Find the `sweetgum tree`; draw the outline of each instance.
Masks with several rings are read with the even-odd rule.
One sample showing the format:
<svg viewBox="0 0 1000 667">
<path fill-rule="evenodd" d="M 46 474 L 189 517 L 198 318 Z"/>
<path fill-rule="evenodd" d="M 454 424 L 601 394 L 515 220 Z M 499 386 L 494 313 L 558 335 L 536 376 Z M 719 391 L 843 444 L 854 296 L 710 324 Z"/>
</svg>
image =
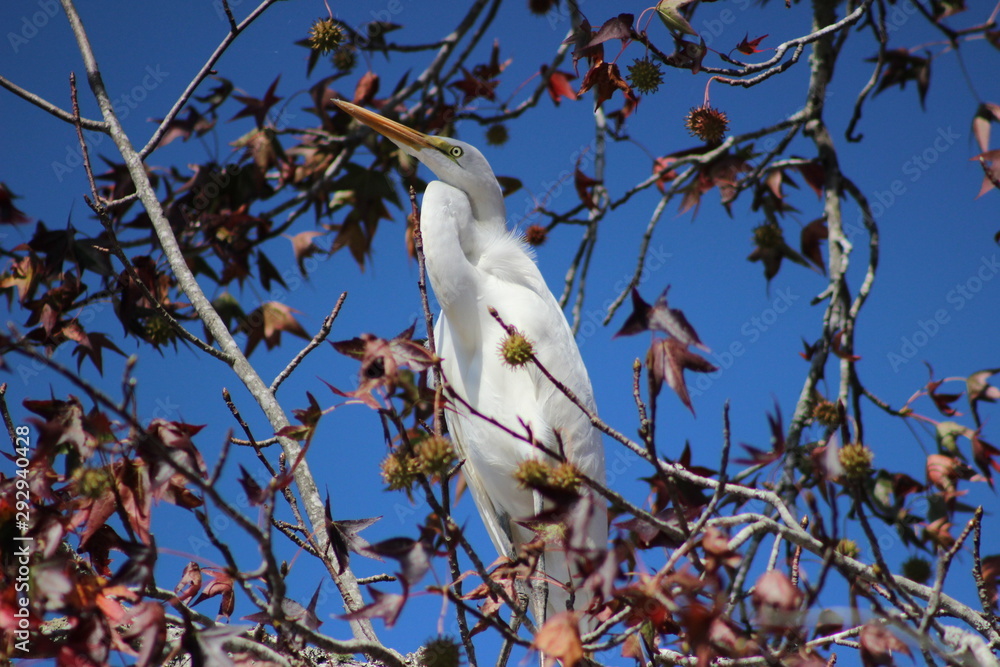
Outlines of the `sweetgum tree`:
<svg viewBox="0 0 1000 667">
<path fill-rule="evenodd" d="M 1 288 L 10 312 L 0 338 L 0 406 L 10 439 L 0 472 L 0 655 L 76 664 L 503 664 L 533 651 L 564 664 L 800 665 L 997 664 L 1000 542 L 995 536 L 996 403 L 996 195 L 1000 158 L 990 131 L 1000 112 L 994 89 L 999 9 L 949 0 L 767 2 L 664 0 L 652 7 L 482 0 L 463 6 L 228 2 L 155 10 L 87 8 L 56 0 L 5 5 L 3 184 L 0 189 Z M 597 387 L 610 476 L 604 485 L 557 461 L 521 467 L 520 482 L 557 502 L 557 511 L 523 519 L 539 542 L 497 561 L 474 519 L 442 415 L 457 398 L 434 378 L 438 359 L 426 336 L 435 310 L 424 280 L 417 196 L 427 175 L 389 142 L 358 125 L 331 103 L 341 97 L 426 132 L 460 136 L 482 147 L 501 177 L 510 213 L 562 298 Z M 546 619 L 532 619 L 524 597 L 543 542 L 574 531 L 577 490 L 586 483 L 607 500 L 613 535 L 605 550 L 571 552 L 588 576 L 570 585 L 592 592 L 594 604 Z M 514 366 L 536 366 L 528 341 L 513 340 L 504 353 Z M 523 424 L 494 424 L 533 442 Z M 48 55 L 74 46 L 83 61 Z"/>
</svg>

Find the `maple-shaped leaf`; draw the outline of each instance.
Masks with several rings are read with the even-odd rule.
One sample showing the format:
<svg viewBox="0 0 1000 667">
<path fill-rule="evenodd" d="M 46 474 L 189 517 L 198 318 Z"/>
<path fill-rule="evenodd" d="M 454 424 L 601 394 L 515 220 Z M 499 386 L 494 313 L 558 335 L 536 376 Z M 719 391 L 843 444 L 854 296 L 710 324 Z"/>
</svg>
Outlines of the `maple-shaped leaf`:
<svg viewBox="0 0 1000 667">
<path fill-rule="evenodd" d="M 655 8 L 657 14 L 668 29 L 673 32 L 690 35 L 695 37 L 699 36 L 681 12 L 681 8 L 693 0 L 659 0 Z"/>
<path fill-rule="evenodd" d="M 786 574 L 776 569 L 765 572 L 758 578 L 753 588 L 752 601 L 758 615 L 757 621 L 765 628 L 769 630 L 781 630 L 796 626 L 800 622 L 798 611 L 805 596 L 802 590 L 797 587 Z"/>
<path fill-rule="evenodd" d="M 127 356 L 113 341 L 104 334 L 99 332 L 91 332 L 83 335 L 83 329 L 76 320 L 70 325 L 64 326 L 62 332 L 70 338 L 78 342 L 78 346 L 73 351 L 74 356 L 78 356 L 78 373 L 84 360 L 89 358 L 97 370 L 99 374 L 103 374 L 102 361 L 102 349 L 108 349 L 123 357 Z M 75 337 L 76 333 L 82 334 L 80 338 Z M 74 335 L 70 335 L 69 330 L 74 331 Z"/>
<path fill-rule="evenodd" d="M 812 266 L 805 258 L 786 243 L 780 226 L 773 222 L 764 224 L 754 229 L 754 241 L 756 246 L 752 253 L 747 257 L 748 261 L 754 262 L 761 261 L 764 266 L 767 283 L 776 276 L 780 269 L 782 260 L 786 258 L 798 264 L 819 272 L 821 271 Z"/>
<path fill-rule="evenodd" d="M 195 97 L 196 100 L 209 105 L 207 111 L 212 112 L 220 106 L 227 100 L 234 89 L 233 83 L 227 79 L 213 74 L 210 78 L 218 82 L 217 85 L 212 88 L 204 95 Z"/>
<path fill-rule="evenodd" d="M 821 163 L 815 160 L 798 164 L 795 167 L 803 177 L 807 185 L 814 191 L 818 198 L 822 197 L 822 193 L 825 186 L 825 171 Z"/>
<path fill-rule="evenodd" d="M 31 218 L 15 207 L 12 200 L 19 198 L 12 194 L 4 182 L 0 182 L 0 224 L 20 224 L 30 222 Z"/>
<path fill-rule="evenodd" d="M 417 372 L 425 370 L 438 361 L 421 343 L 411 340 L 416 325 L 412 325 L 406 330 L 389 341 L 367 333 L 351 340 L 332 342 L 333 347 L 342 354 L 360 359 L 359 386 L 356 391 L 348 393 L 341 392 L 332 387 L 337 394 L 358 398 L 370 405 L 378 405 L 370 393 L 377 388 L 383 387 L 390 393 L 394 390 L 399 379 L 400 369 L 405 366 Z"/>
<path fill-rule="evenodd" d="M 875 91 L 876 95 L 890 87 L 897 85 L 903 90 L 907 82 L 914 81 L 917 87 L 921 105 L 924 109 L 926 95 L 928 91 L 930 82 L 930 59 L 913 55 L 906 48 L 899 48 L 885 52 L 883 68 L 879 74 L 879 83 Z M 878 58 L 868 58 L 868 62 L 877 62 Z"/>
<path fill-rule="evenodd" d="M 1000 105 L 992 103 L 985 102 L 980 104 L 973 119 L 972 126 L 972 130 L 978 144 L 981 152 L 987 152 L 989 149 L 989 142 L 991 131 L 991 125 L 993 122 L 1000 121 Z"/>
<path fill-rule="evenodd" d="M 622 13 L 617 16 L 607 20 L 596 32 L 587 44 L 587 47 L 592 47 L 613 39 L 620 39 L 624 48 L 631 38 L 634 15 L 627 13 Z"/>
<path fill-rule="evenodd" d="M 378 92 L 380 84 L 380 80 L 377 74 L 369 70 L 360 78 L 356 86 L 352 101 L 355 104 L 359 106 L 368 106 L 372 101 Z"/>
<path fill-rule="evenodd" d="M 194 602 L 192 607 L 205 600 L 216 596 L 220 596 L 219 616 L 227 619 L 232 615 L 235 603 L 234 588 L 235 583 L 233 577 L 229 572 L 215 568 L 204 568 L 202 573 L 207 573 L 212 579 Z"/>
<path fill-rule="evenodd" d="M 966 378 L 966 390 L 969 403 L 977 428 L 981 427 L 981 421 L 978 412 L 978 403 L 982 401 L 992 403 L 1000 401 L 1000 389 L 989 384 L 989 379 L 994 375 L 1000 372 L 1000 368 L 992 368 L 975 372 Z"/>
<path fill-rule="evenodd" d="M 559 106 L 561 100 L 565 98 L 575 102 L 578 98 L 574 88 L 569 82 L 576 78 L 572 73 L 555 70 L 548 75 L 547 90 L 555 105 Z M 540 75 L 545 77 L 548 71 L 547 66 L 543 65 L 540 71 Z"/>
<path fill-rule="evenodd" d="M 616 90 L 623 90 L 627 100 L 635 102 L 639 100 L 628 83 L 622 76 L 616 64 L 603 61 L 594 65 L 587 73 L 577 94 L 579 96 L 593 88 L 595 92 L 595 112 L 607 100 L 611 98 Z"/>
<path fill-rule="evenodd" d="M 770 35 L 765 34 L 752 40 L 748 40 L 748 32 L 743 39 L 735 48 L 742 53 L 746 55 L 752 55 L 752 54 L 761 52 L 764 50 L 757 48 L 762 40 Z"/>
<path fill-rule="evenodd" d="M 280 344 L 282 332 L 286 332 L 308 341 L 310 337 L 294 316 L 298 311 L 282 303 L 275 301 L 267 301 L 250 313 L 241 325 L 247 336 L 245 355 L 249 356 L 262 340 L 269 351 Z"/>
<path fill-rule="evenodd" d="M 134 645 L 139 647 L 135 663 L 136 667 L 147 667 L 151 665 L 159 665 L 161 653 L 166 644 L 167 637 L 166 616 L 163 606 L 159 602 L 144 600 L 130 609 L 121 623 L 124 628 L 121 635 L 123 639 L 133 641 Z"/>
<path fill-rule="evenodd" d="M 973 460 L 990 486 L 993 487 L 993 480 L 992 473 L 994 470 L 1000 472 L 1000 462 L 993 459 L 1000 454 L 1000 450 L 980 438 L 977 432 L 970 432 L 969 437 L 972 444 Z"/>
<path fill-rule="evenodd" d="M 258 128 L 264 127 L 267 116 L 271 108 L 279 101 L 284 98 L 275 96 L 275 91 L 280 79 L 280 73 L 271 84 L 263 97 L 259 99 L 244 95 L 233 95 L 234 98 L 245 105 L 244 108 L 237 112 L 230 120 L 235 120 L 245 117 L 253 117 Z"/>
<path fill-rule="evenodd" d="M 421 540 L 404 537 L 397 537 L 378 542 L 365 548 L 363 552 L 367 555 L 390 558 L 399 562 L 401 569 L 398 576 L 408 590 L 410 586 L 417 584 L 431 568 L 430 558 L 433 553 L 432 549 Z"/>
<path fill-rule="evenodd" d="M 782 415 L 780 407 L 776 401 L 774 414 L 766 413 L 771 434 L 770 449 L 765 450 L 745 444 L 740 445 L 751 455 L 746 459 L 738 459 L 737 463 L 745 465 L 766 465 L 781 458 L 785 452 L 785 436 Z"/>
<path fill-rule="evenodd" d="M 676 158 L 669 156 L 654 159 L 653 168 L 653 173 L 658 175 L 657 183 L 657 187 L 662 193 L 666 193 L 666 185 L 671 181 L 677 177 L 677 172 L 669 167 L 676 161 Z"/>
<path fill-rule="evenodd" d="M 950 394 L 938 393 L 938 389 L 944 382 L 940 380 L 934 380 L 934 375 L 933 368 L 928 364 L 929 379 L 924 389 L 937 408 L 943 415 L 951 417 L 961 415 L 958 411 L 951 407 L 951 403 L 953 403 L 961 397 L 962 393 Z"/>
<path fill-rule="evenodd" d="M 285 597 L 281 599 L 281 610 L 284 617 L 288 620 L 299 624 L 311 630 L 317 630 L 322 624 L 315 612 L 323 582 L 320 581 L 310 603 L 307 607 L 292 599 Z M 277 625 L 273 616 L 266 610 L 242 617 L 241 620 L 247 620 L 261 624 Z M 262 597 L 267 598 L 266 591 L 260 590 Z"/>
<path fill-rule="evenodd" d="M 828 239 L 828 229 L 826 223 L 825 218 L 819 218 L 807 224 L 801 231 L 800 238 L 800 247 L 802 255 L 813 263 L 825 276 L 825 265 L 820 245 L 822 241 Z"/>
<path fill-rule="evenodd" d="M 716 372 L 718 368 L 699 355 L 690 351 L 687 345 L 674 337 L 653 341 L 647 355 L 646 363 L 649 375 L 650 395 L 657 396 L 664 379 L 681 401 L 694 414 L 695 412 L 686 385 L 684 371 L 689 370 L 701 373 Z"/>
<path fill-rule="evenodd" d="M 598 206 L 594 199 L 594 191 L 596 187 L 601 182 L 586 175 L 579 169 L 579 161 L 574 173 L 574 186 L 578 196 L 583 204 L 590 210 L 596 210 Z"/>
<path fill-rule="evenodd" d="M 652 307 L 642 299 L 636 287 L 632 289 L 632 300 L 633 310 L 620 330 L 616 333 L 614 337 L 636 334 L 647 330 L 663 332 L 676 339 L 685 346 L 693 345 L 706 351 L 711 351 L 700 340 L 696 332 L 680 309 L 670 308 L 667 301 L 667 295 L 671 286 L 668 285 Z"/>
<path fill-rule="evenodd" d="M 343 572 L 349 564 L 349 551 L 373 557 L 373 553 L 366 551 L 370 543 L 358 534 L 382 518 L 381 516 L 366 519 L 344 520 L 336 521 L 332 519 L 329 495 L 327 495 L 326 504 L 326 510 L 327 532 L 330 544 L 338 563 L 338 572 Z"/>
<path fill-rule="evenodd" d="M 542 653 L 545 657 L 545 667 L 551 667 L 556 664 L 557 659 L 564 667 L 574 667 L 585 659 L 579 624 L 579 616 L 576 612 L 563 611 L 547 619 L 532 640 L 532 648 Z"/>
<path fill-rule="evenodd" d="M 283 234 L 285 238 L 289 239 L 292 245 L 293 252 L 298 268 L 303 276 L 309 276 L 305 267 L 304 260 L 319 252 L 325 251 L 314 243 L 315 238 L 323 236 L 323 232 L 308 230 L 291 236 Z"/>
<path fill-rule="evenodd" d="M 177 139 L 187 141 L 192 136 L 202 136 L 215 126 L 215 119 L 204 117 L 194 106 L 189 106 L 186 119 L 176 115 L 167 125 L 157 147 L 162 148 Z M 152 119 L 153 122 L 161 123 L 163 119 Z"/>
<path fill-rule="evenodd" d="M 407 599 L 402 595 L 391 593 L 383 593 L 369 585 L 368 589 L 373 599 L 373 602 L 353 612 L 338 617 L 342 619 L 350 621 L 356 620 L 380 618 L 385 622 L 386 628 L 392 628 L 395 624 Z"/>
<path fill-rule="evenodd" d="M 201 569 L 198 563 L 194 561 L 190 561 L 185 567 L 181 577 L 174 589 L 174 593 L 181 602 L 186 603 L 193 599 L 201 590 L 203 579 Z"/>
<path fill-rule="evenodd" d="M 984 177 L 980 191 L 977 196 L 978 198 L 995 188 L 1000 189 L 1000 149 L 985 152 L 969 159 L 974 160 L 979 162 L 984 172 Z"/>
</svg>

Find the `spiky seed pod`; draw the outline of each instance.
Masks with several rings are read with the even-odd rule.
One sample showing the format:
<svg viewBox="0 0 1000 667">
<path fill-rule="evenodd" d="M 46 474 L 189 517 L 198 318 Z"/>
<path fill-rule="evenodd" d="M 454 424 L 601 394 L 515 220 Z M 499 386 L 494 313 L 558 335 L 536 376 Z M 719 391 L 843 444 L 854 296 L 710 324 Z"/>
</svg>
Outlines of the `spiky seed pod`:
<svg viewBox="0 0 1000 667">
<path fill-rule="evenodd" d="M 530 10 L 533 14 L 543 16 L 549 12 L 556 4 L 556 0 L 529 0 L 528 4 Z"/>
<path fill-rule="evenodd" d="M 839 541 L 836 547 L 837 552 L 845 556 L 856 559 L 860 553 L 860 548 L 854 540 L 846 539 L 846 538 Z"/>
<path fill-rule="evenodd" d="M 826 427 L 835 427 L 839 425 L 840 421 L 839 411 L 836 405 L 830 401 L 826 400 L 822 400 L 813 405 L 812 415 L 814 420 Z"/>
<path fill-rule="evenodd" d="M 343 30 L 337 22 L 329 18 L 324 19 L 317 19 L 313 24 L 310 30 L 309 40 L 308 40 L 310 48 L 323 54 L 331 53 L 337 49 L 344 40 L 344 34 Z"/>
<path fill-rule="evenodd" d="M 355 49 L 351 46 L 344 46 L 335 50 L 332 61 L 334 66 L 341 72 L 347 72 L 351 70 L 356 63 L 356 54 Z"/>
<path fill-rule="evenodd" d="M 525 231 L 525 239 L 528 244 L 534 246 L 538 246 L 544 243 L 547 238 L 547 230 L 544 226 L 535 224 L 528 227 Z"/>
<path fill-rule="evenodd" d="M 845 476 L 849 479 L 855 480 L 867 477 L 871 471 L 874 454 L 871 449 L 859 442 L 855 442 L 844 446 L 839 453 L 839 460 L 844 470 Z"/>
<path fill-rule="evenodd" d="M 497 123 L 490 126 L 486 133 L 486 140 L 488 145 L 495 146 L 499 146 L 503 145 L 508 141 L 509 135 L 508 131 L 505 125 Z"/>
<path fill-rule="evenodd" d="M 456 461 L 456 457 L 450 441 L 440 436 L 431 436 L 421 441 L 416 447 L 416 462 L 423 473 L 429 475 L 445 475 L 451 468 Z"/>
<path fill-rule="evenodd" d="M 416 481 L 420 470 L 419 462 L 402 450 L 397 450 L 390 453 L 381 464 L 381 475 L 390 491 L 403 490 L 409 492 Z"/>
<path fill-rule="evenodd" d="M 917 583 L 924 583 L 929 580 L 932 574 L 932 568 L 930 563 L 925 559 L 918 556 L 912 556 L 902 563 L 902 572 L 903 576 Z"/>
<path fill-rule="evenodd" d="M 530 361 L 533 353 L 533 346 L 531 342 L 518 331 L 514 329 L 513 333 L 507 335 L 500 344 L 500 353 L 501 357 L 506 364 L 512 368 L 516 368 L 522 366 Z"/>
<path fill-rule="evenodd" d="M 550 486 L 564 491 L 575 492 L 579 487 L 582 481 L 581 475 L 576 467 L 572 463 L 564 462 L 552 469 L 549 478 L 549 482 Z"/>
<path fill-rule="evenodd" d="M 100 498 L 105 495 L 105 492 L 112 488 L 114 482 L 114 478 L 106 468 L 81 468 L 74 475 L 77 479 L 77 484 L 78 494 L 86 498 L 95 499 Z"/>
<path fill-rule="evenodd" d="M 765 223 L 760 225 L 753 230 L 754 242 L 758 247 L 767 248 L 774 248 L 783 244 L 783 232 L 780 226 L 774 223 Z"/>
<path fill-rule="evenodd" d="M 691 134 L 710 144 L 715 144 L 721 142 L 728 128 L 729 121 L 725 113 L 706 104 L 700 107 L 691 109 L 685 120 L 685 125 Z"/>
<path fill-rule="evenodd" d="M 663 76 L 659 64 L 652 61 L 648 59 L 637 59 L 628 68 L 627 78 L 633 87 L 641 94 L 648 94 L 655 93 L 663 81 Z"/>
<path fill-rule="evenodd" d="M 462 663 L 462 655 L 460 643 L 450 636 L 439 636 L 427 641 L 419 653 L 419 664 L 423 667 L 459 667 Z"/>
<path fill-rule="evenodd" d="M 175 334 L 170 323 L 164 318 L 157 314 L 152 314 L 146 321 L 143 328 L 146 340 L 156 346 L 162 345 L 168 343 L 173 340 Z"/>
<path fill-rule="evenodd" d="M 522 487 L 529 489 L 538 489 L 550 486 L 550 479 L 553 471 L 551 467 L 539 460 L 529 459 L 519 464 L 517 469 L 514 474 L 515 480 L 519 482 Z"/>
</svg>

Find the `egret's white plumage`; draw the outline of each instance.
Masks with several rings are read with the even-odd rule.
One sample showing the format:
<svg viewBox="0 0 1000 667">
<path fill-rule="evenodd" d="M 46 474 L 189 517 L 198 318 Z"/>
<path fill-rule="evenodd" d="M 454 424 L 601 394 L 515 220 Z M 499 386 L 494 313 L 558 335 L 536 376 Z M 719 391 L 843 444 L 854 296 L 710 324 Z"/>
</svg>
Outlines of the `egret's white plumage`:
<svg viewBox="0 0 1000 667">
<path fill-rule="evenodd" d="M 440 180 L 428 184 L 421 206 L 421 229 L 428 278 L 442 310 L 434 331 L 443 373 L 455 391 L 480 413 L 516 431 L 528 424 L 534 437 L 553 450 L 558 448 L 553 433 L 558 430 L 567 458 L 592 479 L 605 481 L 604 457 L 600 434 L 581 410 L 573 404 L 533 364 L 513 369 L 503 362 L 499 350 L 506 333 L 488 312 L 490 306 L 531 341 L 538 360 L 570 389 L 589 410 L 595 411 L 591 384 L 570 327 L 522 239 L 507 230 L 502 192 L 488 162 L 476 148 L 458 140 L 427 136 L 354 105 L 338 101 L 339 107 L 385 136 L 426 165 Z M 521 487 L 513 475 L 521 462 L 542 456 L 538 450 L 456 404 L 447 413 L 447 425 L 461 457 L 467 461 L 462 469 L 493 544 L 501 554 L 514 556 L 518 547 L 535 537 L 528 529 L 514 522 L 534 516 L 536 505 L 532 492 Z M 592 549 L 606 546 L 608 530 L 604 502 L 595 502 L 583 536 L 576 535 L 574 545 Z M 553 544 L 545 548 L 545 574 L 558 582 L 581 583 L 563 545 Z M 550 586 L 547 594 L 549 612 L 565 611 L 568 594 L 560 587 Z M 584 608 L 590 599 L 581 592 L 576 594 L 576 609 Z"/>
</svg>

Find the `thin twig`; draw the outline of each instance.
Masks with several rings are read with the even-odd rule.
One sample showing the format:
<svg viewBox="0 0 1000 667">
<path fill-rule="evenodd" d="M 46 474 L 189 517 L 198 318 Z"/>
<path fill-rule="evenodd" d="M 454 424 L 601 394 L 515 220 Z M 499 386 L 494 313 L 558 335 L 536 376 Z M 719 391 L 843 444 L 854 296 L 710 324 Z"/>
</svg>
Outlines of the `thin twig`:
<svg viewBox="0 0 1000 667">
<path fill-rule="evenodd" d="M 332 310 L 325 318 L 318 332 L 312 339 L 288 364 L 271 383 L 269 390 L 275 394 L 280 386 L 300 364 L 310 352 L 314 350 L 327 338 L 347 296 L 347 292 L 342 292 Z"/>
</svg>

